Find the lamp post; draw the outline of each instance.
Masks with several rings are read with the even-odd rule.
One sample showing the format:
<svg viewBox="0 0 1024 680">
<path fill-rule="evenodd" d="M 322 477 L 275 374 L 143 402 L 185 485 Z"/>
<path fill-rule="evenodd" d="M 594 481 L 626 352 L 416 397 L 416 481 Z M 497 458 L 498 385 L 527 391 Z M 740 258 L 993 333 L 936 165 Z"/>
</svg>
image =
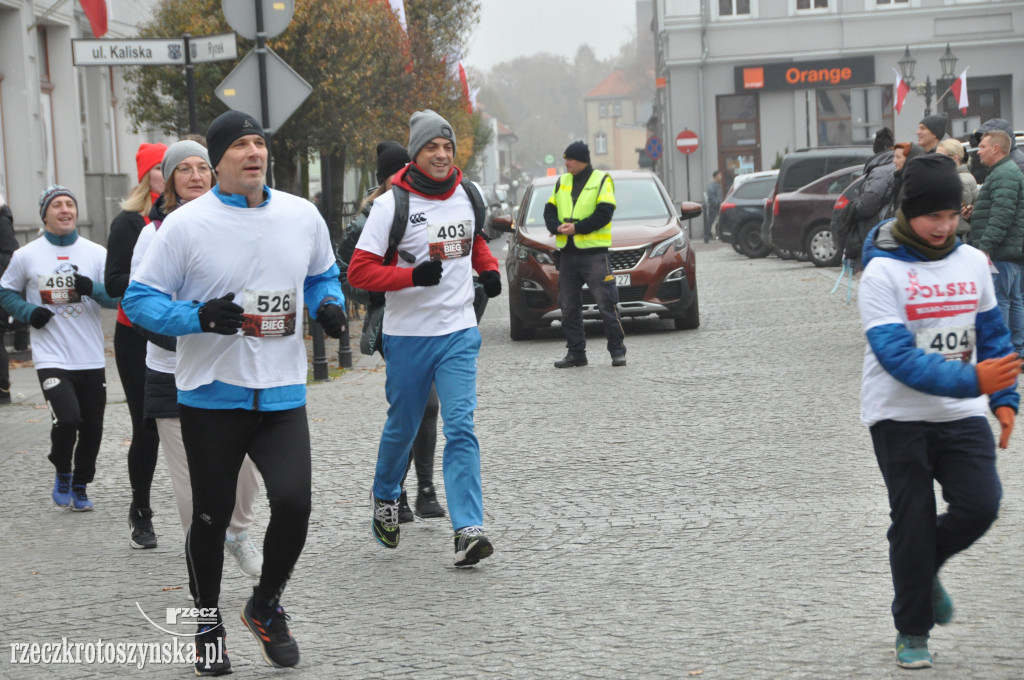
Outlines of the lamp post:
<svg viewBox="0 0 1024 680">
<path fill-rule="evenodd" d="M 905 53 L 897 64 L 902 78 L 910 88 L 914 86 L 914 72 L 917 61 L 910 55 L 909 46 L 906 46 Z M 925 98 L 924 117 L 931 115 L 931 106 L 932 98 L 936 93 L 936 89 L 928 74 L 924 83 L 918 82 L 915 88 L 916 93 Z M 951 51 L 950 45 L 948 42 L 945 52 L 940 59 L 940 63 L 942 70 L 942 78 L 948 81 L 953 79 L 958 58 Z"/>
</svg>

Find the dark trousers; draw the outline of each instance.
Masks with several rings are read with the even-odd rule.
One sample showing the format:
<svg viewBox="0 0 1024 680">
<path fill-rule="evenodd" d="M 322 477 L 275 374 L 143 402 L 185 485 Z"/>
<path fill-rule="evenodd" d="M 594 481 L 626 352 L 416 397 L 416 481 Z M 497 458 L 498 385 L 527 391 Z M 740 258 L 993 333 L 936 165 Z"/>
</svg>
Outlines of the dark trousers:
<svg viewBox="0 0 1024 680">
<path fill-rule="evenodd" d="M 996 469 L 995 444 L 990 426 L 985 418 L 978 416 L 950 422 L 899 422 L 887 420 L 876 423 L 870 429 L 877 460 L 888 490 L 892 523 L 887 534 L 890 546 L 890 563 L 895 594 L 892 609 L 896 630 L 907 635 L 925 635 L 934 625 L 931 597 L 931 581 L 946 560 L 969 546 L 984 534 L 996 518 L 1002 491 Z M 940 484 L 948 510 L 937 517 L 933 480 Z"/>
<path fill-rule="evenodd" d="M 73 473 L 72 485 L 84 485 L 93 482 L 97 457 L 101 442 L 106 398 L 105 372 L 104 368 L 70 371 L 53 368 L 37 369 L 37 375 L 53 419 L 51 431 L 51 450 L 48 458 L 58 473 Z"/>
<path fill-rule="evenodd" d="M 138 508 L 150 508 L 150 491 L 158 455 L 159 438 L 156 429 L 146 428 L 143 413 L 144 407 L 146 366 L 145 362 L 147 341 L 130 327 L 117 322 L 114 337 L 115 360 L 132 422 L 132 438 L 128 453 L 128 470 L 134 504 Z"/>
<path fill-rule="evenodd" d="M 436 446 L 439 403 L 436 387 L 432 385 L 423 416 L 417 433 L 410 450 L 409 460 L 405 475 L 402 480 L 402 488 L 405 489 L 405 481 L 410 468 L 415 465 L 418 487 L 421 488 L 432 485 Z"/>
<path fill-rule="evenodd" d="M 217 608 L 223 567 L 225 533 L 235 504 L 238 473 L 245 455 L 249 455 L 263 478 L 270 506 L 270 518 L 264 541 L 264 561 L 257 593 L 265 604 L 277 601 L 304 546 L 311 507 L 311 464 L 309 431 L 305 407 L 281 411 L 263 412 L 239 409 L 219 410 L 202 409 L 180 405 L 180 419 L 193 497 L 193 518 L 186 540 L 186 555 L 192 592 L 198 607 Z"/>
<path fill-rule="evenodd" d="M 598 306 L 603 324 L 608 350 L 613 356 L 624 355 L 626 351 L 623 343 L 624 333 L 617 313 L 618 291 L 610 265 L 607 252 L 564 251 L 560 253 L 558 269 L 559 275 L 559 303 L 562 315 L 561 323 L 566 337 L 566 344 L 570 353 L 583 354 L 586 349 L 586 337 L 584 329 L 582 310 L 582 290 L 584 283 L 588 286 Z"/>
</svg>

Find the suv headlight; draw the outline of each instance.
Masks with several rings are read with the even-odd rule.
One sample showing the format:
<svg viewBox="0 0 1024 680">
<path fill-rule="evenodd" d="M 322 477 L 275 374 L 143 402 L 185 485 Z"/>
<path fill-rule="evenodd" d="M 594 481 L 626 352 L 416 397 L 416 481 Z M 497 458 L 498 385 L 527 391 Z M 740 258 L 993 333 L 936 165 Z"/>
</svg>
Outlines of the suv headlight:
<svg viewBox="0 0 1024 680">
<path fill-rule="evenodd" d="M 680 232 L 679 234 L 663 241 L 656 245 L 651 252 L 651 257 L 656 257 L 664 255 L 670 247 L 674 245 L 677 251 L 681 250 L 685 245 L 686 241 L 685 236 Z"/>
<path fill-rule="evenodd" d="M 515 249 L 515 258 L 519 261 L 525 262 L 532 256 L 539 264 L 554 265 L 554 261 L 549 254 L 541 250 L 521 245 Z"/>
</svg>

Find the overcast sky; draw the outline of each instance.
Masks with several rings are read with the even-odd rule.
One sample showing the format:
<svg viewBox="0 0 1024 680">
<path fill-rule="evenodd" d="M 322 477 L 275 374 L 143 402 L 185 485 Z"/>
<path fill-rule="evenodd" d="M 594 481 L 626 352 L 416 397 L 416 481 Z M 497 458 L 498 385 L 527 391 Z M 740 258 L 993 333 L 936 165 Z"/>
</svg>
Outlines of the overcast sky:
<svg viewBox="0 0 1024 680">
<path fill-rule="evenodd" d="M 634 0 L 482 0 L 481 21 L 467 48 L 463 63 L 481 70 L 486 70 L 501 62 L 542 52 L 548 52 L 571 59 L 580 45 L 589 43 L 599 59 L 604 59 L 617 53 L 621 45 L 632 39 L 636 31 L 636 12 Z"/>
</svg>

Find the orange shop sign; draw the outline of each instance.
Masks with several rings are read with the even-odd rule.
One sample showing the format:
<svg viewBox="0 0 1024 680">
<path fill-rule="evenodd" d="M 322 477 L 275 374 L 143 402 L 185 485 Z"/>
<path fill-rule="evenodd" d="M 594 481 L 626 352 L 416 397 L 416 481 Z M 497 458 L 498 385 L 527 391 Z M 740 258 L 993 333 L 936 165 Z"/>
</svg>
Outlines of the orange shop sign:
<svg viewBox="0 0 1024 680">
<path fill-rule="evenodd" d="M 790 62 L 737 66 L 735 70 L 735 86 L 737 92 L 754 90 L 777 91 L 793 90 L 873 84 L 875 80 L 874 56 L 843 59 L 814 61 L 808 62 Z"/>
</svg>

